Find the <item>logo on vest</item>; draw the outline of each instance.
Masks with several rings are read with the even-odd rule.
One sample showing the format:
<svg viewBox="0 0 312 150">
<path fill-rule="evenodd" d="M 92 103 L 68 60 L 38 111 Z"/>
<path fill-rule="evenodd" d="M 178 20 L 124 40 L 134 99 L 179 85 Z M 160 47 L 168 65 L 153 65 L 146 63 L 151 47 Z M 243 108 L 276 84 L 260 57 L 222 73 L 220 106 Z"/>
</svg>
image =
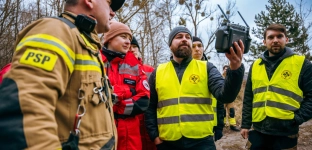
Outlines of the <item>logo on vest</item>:
<svg viewBox="0 0 312 150">
<path fill-rule="evenodd" d="M 193 74 L 189 77 L 189 81 L 193 84 L 197 84 L 200 80 L 199 76 L 194 74 Z"/>
<path fill-rule="evenodd" d="M 290 71 L 286 70 L 284 70 L 281 75 L 282 78 L 287 80 L 291 78 L 292 74 Z"/>
</svg>

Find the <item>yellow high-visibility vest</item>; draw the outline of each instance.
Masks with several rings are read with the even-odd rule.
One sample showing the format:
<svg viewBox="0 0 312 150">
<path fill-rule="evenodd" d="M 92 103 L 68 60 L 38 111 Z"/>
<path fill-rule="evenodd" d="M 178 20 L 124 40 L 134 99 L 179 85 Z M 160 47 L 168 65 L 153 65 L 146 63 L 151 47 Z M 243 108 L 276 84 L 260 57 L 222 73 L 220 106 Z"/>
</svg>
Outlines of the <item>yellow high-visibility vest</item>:
<svg viewBox="0 0 312 150">
<path fill-rule="evenodd" d="M 300 108 L 300 104 L 303 99 L 303 93 L 298 84 L 299 77 L 300 73 L 304 60 L 304 56 L 294 55 L 284 59 L 277 68 L 272 77 L 270 81 L 268 78 L 264 63 L 260 65 L 261 59 L 255 61 L 252 67 L 252 72 L 251 76 L 253 96 L 252 122 L 259 122 L 263 120 L 267 116 L 280 119 L 294 119 L 294 112 Z"/>
<path fill-rule="evenodd" d="M 173 65 L 171 62 L 159 65 L 156 72 L 156 89 L 158 96 L 157 116 L 159 135 L 162 140 L 174 141 L 180 139 L 182 135 L 188 138 L 202 138 L 213 134 L 214 118 L 214 113 L 212 105 L 212 96 L 208 89 L 207 62 L 193 59 L 186 68 L 180 84 Z"/>
</svg>

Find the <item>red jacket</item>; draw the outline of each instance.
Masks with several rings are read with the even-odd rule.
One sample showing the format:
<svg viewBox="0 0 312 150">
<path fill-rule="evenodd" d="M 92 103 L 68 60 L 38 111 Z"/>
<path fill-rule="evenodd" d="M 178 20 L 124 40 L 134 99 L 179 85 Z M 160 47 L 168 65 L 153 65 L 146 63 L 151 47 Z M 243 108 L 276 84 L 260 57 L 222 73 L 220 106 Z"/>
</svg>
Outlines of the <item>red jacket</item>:
<svg viewBox="0 0 312 150">
<path fill-rule="evenodd" d="M 0 70 L 0 85 L 2 82 L 4 74 L 8 72 L 9 71 L 11 67 L 11 63 L 10 63 L 6 65 Z"/>
<path fill-rule="evenodd" d="M 154 70 L 154 68 L 153 67 L 149 65 L 143 64 L 143 69 L 147 77 L 148 78 L 149 78 L 151 74 Z"/>
<path fill-rule="evenodd" d="M 148 79 L 149 79 L 149 78 L 151 74 L 154 70 L 155 69 L 151 66 L 146 64 L 143 64 L 143 70 L 145 73 Z M 140 57 L 139 60 L 141 61 Z"/>
<path fill-rule="evenodd" d="M 146 126 L 144 122 L 144 116 L 143 114 L 139 116 L 140 122 L 140 130 L 142 145 L 142 150 L 157 150 L 157 149 L 153 141 L 150 140 L 152 139 L 150 139 L 146 129 Z M 142 61 L 139 57 L 139 61 L 143 64 L 143 70 L 148 78 L 149 78 L 151 74 L 154 70 L 154 68 L 153 67 L 142 63 Z"/>
<path fill-rule="evenodd" d="M 143 113 L 147 109 L 149 102 L 149 87 L 147 77 L 142 69 L 143 67 L 138 59 L 137 60 L 133 53 L 129 52 L 127 54 L 123 54 L 104 49 L 102 51 L 102 57 L 104 62 L 106 66 L 106 71 L 114 90 L 114 94 L 116 94 L 118 99 L 113 108 L 114 112 L 121 115 L 131 115 L 131 116 Z"/>
<path fill-rule="evenodd" d="M 138 59 L 141 63 L 143 66 L 143 70 L 145 73 L 148 79 L 149 79 L 149 78 L 151 74 L 154 70 L 155 69 L 151 66 L 146 64 L 143 64 L 143 62 L 141 58 L 138 58 Z"/>
</svg>

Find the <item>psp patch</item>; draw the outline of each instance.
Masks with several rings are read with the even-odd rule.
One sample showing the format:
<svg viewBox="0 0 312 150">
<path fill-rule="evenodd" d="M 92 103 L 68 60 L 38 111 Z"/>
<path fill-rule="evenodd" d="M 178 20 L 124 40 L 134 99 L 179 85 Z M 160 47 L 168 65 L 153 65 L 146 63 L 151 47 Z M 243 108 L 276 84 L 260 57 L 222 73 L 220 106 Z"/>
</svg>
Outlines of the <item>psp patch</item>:
<svg viewBox="0 0 312 150">
<path fill-rule="evenodd" d="M 52 71 L 55 65 L 58 58 L 59 57 L 55 55 L 50 53 L 36 50 L 32 49 L 27 49 L 20 59 L 20 63 L 23 64 L 32 66 L 43 69 L 48 71 Z"/>
</svg>

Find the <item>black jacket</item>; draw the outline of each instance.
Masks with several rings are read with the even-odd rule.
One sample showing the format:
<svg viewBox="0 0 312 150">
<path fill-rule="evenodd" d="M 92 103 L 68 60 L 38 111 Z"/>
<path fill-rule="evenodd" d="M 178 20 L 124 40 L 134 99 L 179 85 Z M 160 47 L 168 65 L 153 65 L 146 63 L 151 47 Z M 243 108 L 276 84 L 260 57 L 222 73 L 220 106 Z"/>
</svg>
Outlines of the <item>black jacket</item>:
<svg viewBox="0 0 312 150">
<path fill-rule="evenodd" d="M 217 102 L 216 108 L 217 110 L 216 114 L 217 118 L 217 126 L 214 127 L 214 131 L 217 130 L 221 130 L 222 133 L 224 126 L 224 119 L 225 113 L 224 104 L 222 102 L 218 101 Z M 201 60 L 205 61 L 209 61 L 208 60 L 207 56 L 203 53 L 203 55 L 201 59 Z"/>
<path fill-rule="evenodd" d="M 208 89 L 217 100 L 223 103 L 229 103 L 234 101 L 236 97 L 240 90 L 243 78 L 244 72 L 244 65 L 240 65 L 242 66 L 236 70 L 229 70 L 227 73 L 227 77 L 228 78 L 224 79 L 216 67 L 211 63 L 207 61 L 208 83 Z M 152 141 L 159 136 L 158 128 L 157 123 L 157 115 L 156 110 L 157 112 L 158 96 L 155 87 L 156 74 L 157 68 L 156 68 L 151 75 L 149 79 L 150 89 L 150 104 L 145 114 L 145 121 L 147 130 L 150 137 Z M 173 60 L 170 61 L 172 62 L 179 80 L 181 82 L 182 77 L 186 68 L 192 59 L 193 58 L 184 59 L 180 65 Z"/>
<path fill-rule="evenodd" d="M 299 130 L 299 125 L 308 120 L 312 117 L 312 64 L 307 60 L 305 60 L 302 67 L 299 77 L 299 81 L 298 85 L 303 92 L 304 99 L 300 106 L 300 109 L 296 110 L 294 119 L 290 120 L 283 120 L 275 118 L 270 117 L 266 117 L 263 121 L 259 122 L 252 122 L 252 105 L 253 99 L 252 84 L 251 79 L 252 67 L 250 67 L 244 95 L 244 99 L 242 113 L 242 124 L 241 128 L 250 129 L 252 125 L 254 129 L 262 133 L 272 135 L 286 136 L 291 135 L 297 134 Z M 295 54 L 290 48 L 286 47 L 284 51 L 277 55 L 272 57 L 268 57 L 268 51 L 264 52 L 263 56 L 261 56 L 262 60 L 260 64 L 265 65 L 266 70 L 269 81 L 276 69 L 282 61 L 282 60 Z"/>
</svg>

